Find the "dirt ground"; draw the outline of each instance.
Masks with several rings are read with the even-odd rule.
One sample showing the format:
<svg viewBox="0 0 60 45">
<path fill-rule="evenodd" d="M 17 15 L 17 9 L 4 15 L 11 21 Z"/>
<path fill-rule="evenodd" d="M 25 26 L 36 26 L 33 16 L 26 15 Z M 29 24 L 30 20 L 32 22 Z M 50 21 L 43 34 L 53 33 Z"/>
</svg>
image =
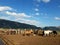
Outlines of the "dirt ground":
<svg viewBox="0 0 60 45">
<path fill-rule="evenodd" d="M 47 37 L 43 36 L 28 36 L 16 35 L 4 35 L 4 37 L 8 40 L 9 40 L 15 45 L 60 45 L 60 36 L 52 37 L 54 36 L 45 36 Z"/>
</svg>

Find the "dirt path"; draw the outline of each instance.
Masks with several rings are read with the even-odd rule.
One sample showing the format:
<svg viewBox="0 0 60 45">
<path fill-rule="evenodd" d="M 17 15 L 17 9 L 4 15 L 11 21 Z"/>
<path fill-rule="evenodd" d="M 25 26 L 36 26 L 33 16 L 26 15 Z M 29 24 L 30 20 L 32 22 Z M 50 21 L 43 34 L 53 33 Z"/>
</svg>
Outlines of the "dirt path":
<svg viewBox="0 0 60 45">
<path fill-rule="evenodd" d="M 52 37 L 48 37 L 36 36 L 27 36 L 15 35 L 4 35 L 4 37 L 11 41 L 13 44 L 18 45 L 60 45 L 60 36 Z"/>
</svg>

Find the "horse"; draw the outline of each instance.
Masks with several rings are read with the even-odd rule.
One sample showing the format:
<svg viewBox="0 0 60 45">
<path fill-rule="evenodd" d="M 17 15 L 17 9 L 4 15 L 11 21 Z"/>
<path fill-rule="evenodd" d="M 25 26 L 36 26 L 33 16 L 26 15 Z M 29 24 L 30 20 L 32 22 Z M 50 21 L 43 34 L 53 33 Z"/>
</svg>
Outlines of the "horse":
<svg viewBox="0 0 60 45">
<path fill-rule="evenodd" d="M 56 31 L 53 31 L 54 38 L 58 33 Z"/>
<path fill-rule="evenodd" d="M 23 35 L 25 36 L 26 34 L 28 36 L 33 35 L 33 30 L 25 30 Z"/>
<path fill-rule="evenodd" d="M 50 36 L 51 32 L 52 33 L 54 32 L 50 30 L 44 30 L 43 33 L 44 36 Z"/>
<path fill-rule="evenodd" d="M 50 36 L 50 34 L 54 35 L 54 38 L 57 34 L 57 32 L 55 31 L 49 30 L 45 30 L 44 32 L 43 30 L 43 35 L 46 36 Z"/>
</svg>

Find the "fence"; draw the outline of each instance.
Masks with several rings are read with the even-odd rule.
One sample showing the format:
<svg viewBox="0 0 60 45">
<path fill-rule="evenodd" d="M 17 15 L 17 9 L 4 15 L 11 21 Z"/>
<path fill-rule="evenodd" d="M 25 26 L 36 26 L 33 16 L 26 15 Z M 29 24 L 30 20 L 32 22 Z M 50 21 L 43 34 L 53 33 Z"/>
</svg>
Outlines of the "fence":
<svg viewBox="0 0 60 45">
<path fill-rule="evenodd" d="M 14 43 L 2 35 L 0 35 L 0 37 L 4 43 L 6 45 L 16 45 Z"/>
</svg>

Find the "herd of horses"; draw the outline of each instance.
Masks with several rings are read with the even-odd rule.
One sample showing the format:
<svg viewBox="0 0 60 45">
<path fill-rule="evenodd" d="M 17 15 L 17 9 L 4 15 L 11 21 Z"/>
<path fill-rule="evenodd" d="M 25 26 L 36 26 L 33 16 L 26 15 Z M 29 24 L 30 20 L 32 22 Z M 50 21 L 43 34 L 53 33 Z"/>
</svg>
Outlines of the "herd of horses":
<svg viewBox="0 0 60 45">
<path fill-rule="evenodd" d="M 26 30 L 10 30 L 4 31 L 0 30 L 0 34 L 4 34 L 11 35 L 9 34 L 13 35 L 18 34 L 22 34 L 23 36 L 27 35 L 28 36 L 38 36 L 36 35 L 43 36 L 56 36 L 58 34 L 57 31 L 53 30 L 55 31 L 51 30 L 35 30 L 29 29 L 31 30 L 24 29 Z"/>
<path fill-rule="evenodd" d="M 47 30 L 25 30 L 23 34 L 23 36 L 27 35 L 28 36 L 32 35 L 35 36 L 37 35 L 42 36 L 52 36 L 50 35 L 56 36 L 57 35 L 57 31 Z"/>
</svg>

